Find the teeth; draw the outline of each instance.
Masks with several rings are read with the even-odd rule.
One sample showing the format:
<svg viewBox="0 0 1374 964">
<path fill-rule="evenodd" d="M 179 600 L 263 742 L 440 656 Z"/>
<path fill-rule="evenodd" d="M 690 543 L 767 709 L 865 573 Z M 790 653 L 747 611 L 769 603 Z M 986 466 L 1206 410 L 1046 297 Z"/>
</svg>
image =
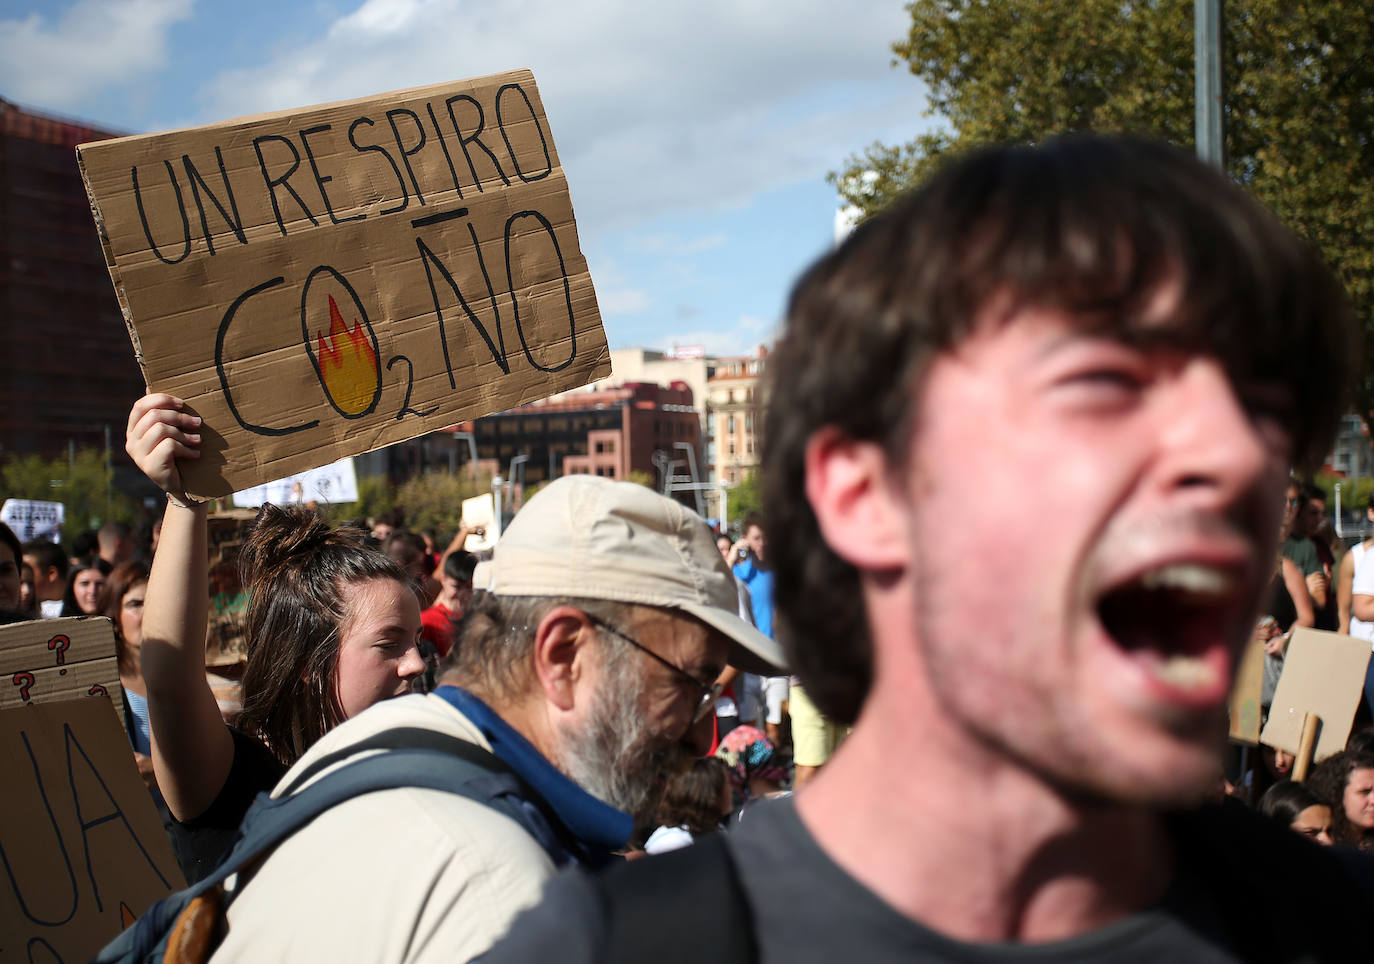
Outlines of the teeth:
<svg viewBox="0 0 1374 964">
<path fill-rule="evenodd" d="M 1181 590 L 1202 594 L 1221 595 L 1229 590 L 1231 583 L 1230 575 L 1226 572 L 1212 567 L 1199 564 L 1174 564 L 1151 570 L 1143 574 L 1139 581 L 1141 586 L 1148 590 Z"/>
<path fill-rule="evenodd" d="M 1151 671 L 1156 678 L 1165 683 L 1178 688 L 1200 688 L 1214 684 L 1217 678 L 1217 672 L 1214 666 L 1199 658 L 1182 655 L 1172 655 L 1152 666 Z"/>
</svg>

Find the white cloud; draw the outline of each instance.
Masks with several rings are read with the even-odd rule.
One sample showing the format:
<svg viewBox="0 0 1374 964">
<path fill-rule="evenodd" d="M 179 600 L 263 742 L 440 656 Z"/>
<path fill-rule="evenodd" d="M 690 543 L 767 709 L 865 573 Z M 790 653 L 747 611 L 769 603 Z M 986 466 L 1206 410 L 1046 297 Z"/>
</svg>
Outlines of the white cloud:
<svg viewBox="0 0 1374 964">
<path fill-rule="evenodd" d="M 24 103 L 41 104 L 55 110 L 79 111 L 91 98 L 93 89 L 127 84 L 144 75 L 156 72 L 166 61 L 168 32 L 173 25 L 190 17 L 193 0 L 80 0 L 52 20 L 35 12 L 21 19 L 0 19 L 0 87 L 7 96 Z"/>
<path fill-rule="evenodd" d="M 779 332 L 779 323 L 745 315 L 740 317 L 734 325 L 720 330 L 710 329 L 681 330 L 663 334 L 644 347 L 667 351 L 675 346 L 692 345 L 703 345 L 708 355 L 721 356 L 753 355 L 760 345 L 771 347 Z"/>
<path fill-rule="evenodd" d="M 202 90 L 204 122 L 524 67 L 534 70 L 584 232 L 611 230 L 665 213 L 741 207 L 761 190 L 821 177 L 850 153 L 877 138 L 909 137 L 925 103 L 918 84 L 890 68 L 890 44 L 909 27 L 909 16 L 895 0 L 798 0 L 741 4 L 726 0 L 651 5 L 627 0 L 574 5 L 557 0 L 370 0 L 317 32 L 320 40 L 292 46 L 258 65 L 223 72 Z"/>
<path fill-rule="evenodd" d="M 597 286 L 597 303 L 603 317 L 637 313 L 650 307 L 650 299 L 644 291 L 630 288 Z"/>
</svg>

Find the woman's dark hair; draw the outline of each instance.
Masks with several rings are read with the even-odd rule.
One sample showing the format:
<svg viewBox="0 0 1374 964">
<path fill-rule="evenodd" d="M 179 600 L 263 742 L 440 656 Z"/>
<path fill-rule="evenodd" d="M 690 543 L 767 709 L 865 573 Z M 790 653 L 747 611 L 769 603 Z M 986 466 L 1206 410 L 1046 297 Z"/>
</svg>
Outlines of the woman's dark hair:
<svg viewBox="0 0 1374 964">
<path fill-rule="evenodd" d="M 1274 784 L 1261 797 L 1257 806 L 1259 812 L 1281 823 L 1286 827 L 1291 826 L 1301 812 L 1313 806 L 1330 806 L 1327 802 L 1308 786 L 1287 779 Z"/>
<path fill-rule="evenodd" d="M 669 778 L 655 818 L 661 826 L 685 827 L 694 837 L 720 829 L 722 815 L 721 804 L 727 779 L 727 768 L 723 761 L 712 757 L 695 759 L 690 768 Z"/>
<path fill-rule="evenodd" d="M 112 569 L 109 564 L 98 556 L 88 555 L 77 560 L 72 564 L 68 571 L 66 590 L 63 597 L 60 616 L 65 617 L 91 615 L 82 610 L 75 597 L 75 583 L 80 573 L 92 569 L 98 570 L 104 575 L 108 575 Z"/>
<path fill-rule="evenodd" d="M 263 740 L 283 764 L 289 766 L 316 740 L 344 718 L 337 691 L 337 672 L 341 626 L 348 615 L 343 596 L 344 585 L 368 579 L 391 579 L 408 586 L 408 577 L 394 561 L 365 545 L 363 531 L 348 527 L 333 529 L 314 512 L 302 506 L 278 507 L 268 504 L 263 506 L 240 554 L 241 579 L 250 596 L 245 618 L 247 662 L 242 682 L 243 710 L 238 721 L 239 728 Z"/>
<path fill-rule="evenodd" d="M 128 652 L 121 628 L 121 614 L 124 596 L 139 583 L 147 583 L 149 576 L 149 567 L 141 561 L 130 561 L 119 564 L 111 571 L 102 590 L 99 607 L 100 613 L 113 621 L 118 663 L 121 675 L 138 676 L 141 668 L 132 664 L 132 654 Z"/>
<path fill-rule="evenodd" d="M 1352 824 L 1346 815 L 1344 803 L 1345 790 L 1354 771 L 1362 769 L 1374 769 L 1374 754 L 1357 751 L 1345 750 L 1328 757 L 1313 770 L 1308 784 L 1321 800 L 1331 808 L 1332 818 L 1331 836 L 1334 842 L 1366 847 L 1374 843 L 1374 835 Z"/>
<path fill-rule="evenodd" d="M 1358 358 L 1354 315 L 1340 284 L 1314 253 L 1228 177 L 1175 147 L 1138 138 L 1078 134 L 1030 146 L 995 146 L 956 159 L 918 189 L 856 229 L 844 243 L 805 272 L 791 294 L 783 336 L 769 360 L 761 462 L 762 500 L 775 575 L 775 630 L 810 697 L 827 718 L 853 724 L 871 684 L 872 649 L 859 573 L 824 541 L 804 488 L 806 448 L 819 431 L 831 429 L 850 441 L 878 443 L 893 466 L 904 466 L 925 374 L 933 360 L 963 344 L 987 319 L 991 298 L 1008 300 L 1004 321 L 1026 306 L 1061 311 L 1095 334 L 1124 340 L 1167 337 L 1169 347 L 1217 358 L 1237 384 L 1271 379 L 1291 392 L 1292 461 L 1303 466 L 1319 461 L 1329 447 Z M 1178 304 L 1167 332 L 1143 324 L 1162 287 L 1178 286 Z"/>
</svg>

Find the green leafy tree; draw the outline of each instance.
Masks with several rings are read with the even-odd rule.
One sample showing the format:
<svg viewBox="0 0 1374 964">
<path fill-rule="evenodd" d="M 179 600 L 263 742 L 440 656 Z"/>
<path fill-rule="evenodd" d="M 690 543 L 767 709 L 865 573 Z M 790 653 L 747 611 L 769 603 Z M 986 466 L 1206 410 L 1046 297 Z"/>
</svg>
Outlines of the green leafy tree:
<svg viewBox="0 0 1374 964">
<path fill-rule="evenodd" d="M 417 474 L 398 488 L 395 501 L 403 513 L 406 527 L 414 531 L 430 528 L 443 536 L 456 532 L 461 522 L 463 500 L 491 491 L 491 476 L 482 476 L 475 479 L 465 475 L 453 475 L 437 472 Z"/>
<path fill-rule="evenodd" d="M 133 522 L 136 506 L 127 496 L 115 488 L 113 474 L 107 466 L 103 452 L 95 449 L 79 449 L 71 456 L 47 460 L 33 454 L 11 458 L 0 469 L 0 487 L 5 498 L 60 502 L 64 505 L 63 539 L 68 548 L 75 535 L 85 530 L 98 527 L 107 521 Z"/>
<path fill-rule="evenodd" d="M 357 479 L 358 500 L 350 502 L 330 503 L 322 506 L 324 516 L 332 524 L 336 525 L 346 521 L 369 519 L 392 511 L 396 504 L 396 490 L 389 480 L 382 476 L 371 476 Z"/>
<path fill-rule="evenodd" d="M 762 511 L 762 498 L 759 478 L 757 472 L 751 471 L 744 475 L 737 484 L 727 489 L 727 501 L 728 517 L 733 528 L 737 527 L 748 514 Z"/>
<path fill-rule="evenodd" d="M 1058 133 L 1087 130 L 1129 131 L 1157 136 L 1191 149 L 1194 142 L 1194 4 L 1183 0 L 915 0 L 907 6 L 913 23 L 906 38 L 892 45 L 895 55 L 929 89 L 931 126 L 906 145 L 872 145 L 831 177 L 843 197 L 867 216 L 882 208 L 948 155 L 988 143 L 1037 141 Z M 1374 401 L 1374 244 L 1374 48 L 1374 17 L 1366 3 L 1296 3 L 1285 0 L 1229 0 L 1225 5 L 1226 158 L 1228 172 L 1317 248 L 1346 284 L 1367 333 L 1355 396 L 1357 408 L 1369 421 Z"/>
</svg>

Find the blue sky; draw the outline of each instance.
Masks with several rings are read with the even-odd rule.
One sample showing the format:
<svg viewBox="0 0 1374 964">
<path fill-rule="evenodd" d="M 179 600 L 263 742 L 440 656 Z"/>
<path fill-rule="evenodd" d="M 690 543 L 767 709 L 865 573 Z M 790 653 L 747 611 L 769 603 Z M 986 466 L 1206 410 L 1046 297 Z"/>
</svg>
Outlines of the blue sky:
<svg viewBox="0 0 1374 964">
<path fill-rule="evenodd" d="M 900 0 L 702 0 L 661 2 L 534 0 L 238 0 L 81 0 L 73 3 L 0 0 L 0 98 L 130 133 L 164 130 L 524 67 L 533 69 L 571 188 L 581 238 L 612 347 L 704 344 L 713 354 L 743 353 L 772 338 L 791 280 L 831 243 L 837 201 L 824 175 L 873 140 L 906 141 L 926 122 L 924 90 L 905 70 L 891 67 L 891 46 L 910 22 Z"/>
</svg>

